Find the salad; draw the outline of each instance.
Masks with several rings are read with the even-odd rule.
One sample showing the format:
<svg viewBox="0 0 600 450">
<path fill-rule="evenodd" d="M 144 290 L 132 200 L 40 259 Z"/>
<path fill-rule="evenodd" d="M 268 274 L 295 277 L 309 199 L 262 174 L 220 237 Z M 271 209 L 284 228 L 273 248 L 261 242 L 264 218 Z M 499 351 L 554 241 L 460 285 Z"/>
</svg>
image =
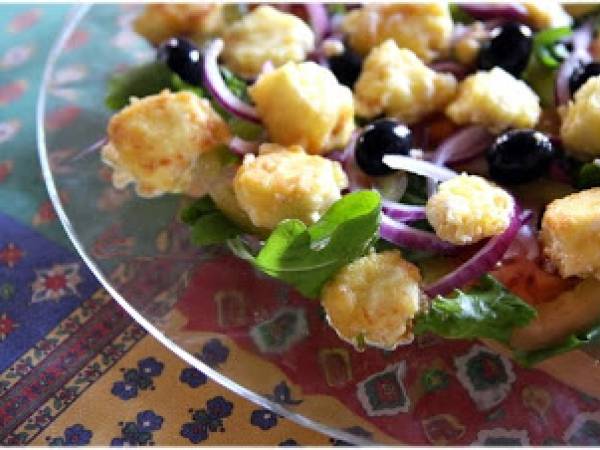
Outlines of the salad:
<svg viewBox="0 0 600 450">
<path fill-rule="evenodd" d="M 321 302 L 326 319 L 340 337 L 360 351 L 369 345 L 388 350 L 411 343 L 416 335 L 430 333 L 449 339 L 483 339 L 501 344 L 526 366 L 585 345 L 600 335 L 600 37 L 596 37 L 600 15 L 597 5 L 564 5 L 548 0 L 536 2 L 480 4 L 282 4 L 272 5 L 148 4 L 134 22 L 134 29 L 156 48 L 156 60 L 123 71 L 110 81 L 105 104 L 114 111 L 100 156 L 112 169 L 112 182 L 117 189 L 132 185 L 142 198 L 176 193 L 186 198 L 179 218 L 189 226 L 191 239 L 198 246 L 224 245 L 259 271 L 291 285 L 309 300 Z"/>
</svg>

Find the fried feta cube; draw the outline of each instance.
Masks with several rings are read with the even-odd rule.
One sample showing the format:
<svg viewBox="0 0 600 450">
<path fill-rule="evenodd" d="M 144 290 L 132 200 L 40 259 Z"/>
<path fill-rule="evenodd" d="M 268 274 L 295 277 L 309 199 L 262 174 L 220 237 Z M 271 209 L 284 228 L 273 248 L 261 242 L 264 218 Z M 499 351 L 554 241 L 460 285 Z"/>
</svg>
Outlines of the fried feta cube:
<svg viewBox="0 0 600 450">
<path fill-rule="evenodd" d="M 491 71 L 480 71 L 468 77 L 460 83 L 457 96 L 446 108 L 446 113 L 456 124 L 479 124 L 484 126 L 494 133 L 498 133 L 509 127 L 520 128 L 533 128 L 538 121 L 541 113 L 538 95 L 525 83 L 498 67 L 494 67 Z"/>
<path fill-rule="evenodd" d="M 369 119 L 383 113 L 387 116 L 392 116 L 406 123 L 412 124 L 419 121 L 428 115 L 436 111 L 443 110 L 456 93 L 457 83 L 453 75 L 449 74 L 438 73 L 426 66 L 411 50 L 398 48 L 396 42 L 390 39 L 377 47 L 373 48 L 365 60 L 361 74 L 355 85 L 355 108 L 358 115 Z"/>
<path fill-rule="evenodd" d="M 318 155 L 308 155 L 299 145 L 286 148 L 276 144 L 262 144 L 259 149 L 259 155 L 246 155 L 242 165 L 238 170 L 234 180 L 234 191 L 241 208 L 246 212 L 255 226 L 273 229 L 284 219 L 299 219 L 308 225 L 316 222 L 334 202 L 341 198 L 341 190 L 347 186 L 348 180 L 339 163 Z"/>
<path fill-rule="evenodd" d="M 326 313 L 328 322 L 342 339 L 361 349 L 363 343 L 392 351 L 399 345 L 409 344 L 413 340 L 412 321 L 419 311 L 421 300 L 421 293 L 419 285 L 421 278 L 418 268 L 404 259 L 399 251 L 392 250 L 380 253 L 372 253 L 356 260 L 341 269 L 323 288 L 321 301 Z"/>
<path fill-rule="evenodd" d="M 322 154 L 347 144 L 355 127 L 352 91 L 339 83 L 331 71 L 312 62 L 290 63 L 260 76 L 254 85 L 249 88 L 249 93 L 267 130 L 272 141 L 282 145 L 300 145 L 310 153 Z"/>
<path fill-rule="evenodd" d="M 370 4 L 354 10 L 347 14 L 342 24 L 342 30 L 347 35 L 351 47 L 360 54 L 365 55 L 374 47 L 389 39 L 393 39 L 399 47 L 410 49 L 420 58 L 426 62 L 430 62 L 437 57 L 446 53 L 450 45 L 452 34 L 453 24 L 448 6 L 445 2 L 433 2 L 420 4 L 401 3 L 383 4 Z"/>
<path fill-rule="evenodd" d="M 211 151 L 220 144 L 228 142 L 230 135 L 228 126 L 212 108 L 209 102 L 189 92 L 172 93 L 166 90 L 159 94 L 146 97 L 142 99 L 133 99 L 131 104 L 113 116 L 108 125 L 108 143 L 102 149 L 102 160 L 113 168 L 113 184 L 118 188 L 122 188 L 131 182 L 135 183 L 137 193 L 144 197 L 151 197 L 167 193 L 185 193 L 191 188 L 193 171 L 200 153 Z"/>
<path fill-rule="evenodd" d="M 566 12 L 561 3 L 555 0 L 547 0 L 539 1 L 531 0 L 523 3 L 527 11 L 529 19 L 529 23 L 538 29 L 561 27 L 571 26 L 573 21 L 571 16 Z"/>
<path fill-rule="evenodd" d="M 153 44 L 157 45 L 168 38 L 175 36 L 185 36 L 201 42 L 205 37 L 219 33 L 225 25 L 225 18 L 222 4 L 211 4 L 205 3 L 189 4 L 166 3 L 168 4 L 147 4 L 141 15 L 136 18 L 133 24 L 134 30 Z"/>
<path fill-rule="evenodd" d="M 269 61 L 276 67 L 280 66 L 290 61 L 299 62 L 305 60 L 308 53 L 314 50 L 315 40 L 313 31 L 303 20 L 292 14 L 280 11 L 270 6 L 260 6 L 227 28 L 223 35 L 225 45 L 222 56 L 225 63 L 234 73 L 250 78 L 256 77 L 260 72 L 263 64 Z"/>
<path fill-rule="evenodd" d="M 541 234 L 545 254 L 557 267 L 563 277 L 577 276 L 582 277 L 588 277 L 593 276 L 600 279 L 600 188 L 593 188 L 558 199 L 549 204 L 543 217 Z"/>
<path fill-rule="evenodd" d="M 438 236 L 445 241 L 459 245 L 471 244 L 502 233 L 509 226 L 514 210 L 514 200 L 506 191 L 492 184 L 482 177 L 471 175 L 463 174 L 440 184 L 439 189 L 429 199 L 426 206 L 426 214 L 428 220 Z"/>
<path fill-rule="evenodd" d="M 573 101 L 569 102 L 562 114 L 563 118 L 561 126 L 560 133 L 563 143 L 567 150 L 578 153 L 596 156 L 600 155 L 600 76 L 596 76 L 587 80 L 585 84 L 575 92 Z"/>
</svg>

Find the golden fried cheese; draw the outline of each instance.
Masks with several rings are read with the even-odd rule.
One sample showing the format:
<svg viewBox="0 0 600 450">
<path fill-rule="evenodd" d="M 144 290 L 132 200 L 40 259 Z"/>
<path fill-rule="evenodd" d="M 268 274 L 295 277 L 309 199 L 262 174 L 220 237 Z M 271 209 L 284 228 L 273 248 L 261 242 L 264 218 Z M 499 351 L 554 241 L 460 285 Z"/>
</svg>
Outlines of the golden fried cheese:
<svg viewBox="0 0 600 450">
<path fill-rule="evenodd" d="M 556 200 L 549 204 L 543 217 L 541 235 L 545 253 L 558 268 L 560 273 L 564 277 L 576 276 L 583 277 L 588 277 L 592 276 L 600 279 L 600 187 L 575 193 L 561 199 Z"/>
<path fill-rule="evenodd" d="M 398 48 L 397 44 L 391 38 L 377 47 L 373 48 L 365 60 L 361 74 L 355 85 L 355 108 L 358 115 L 367 118 L 372 118 L 383 113 L 387 116 L 391 116 L 409 124 L 417 122 L 433 112 L 441 110 L 452 100 L 457 88 L 457 82 L 453 75 L 449 74 L 438 73 L 426 66 L 411 50 Z"/>
<path fill-rule="evenodd" d="M 453 24 L 447 2 L 433 2 L 429 3 L 407 3 L 367 4 L 361 8 L 350 11 L 345 17 L 341 27 L 347 36 L 351 47 L 362 55 L 368 54 L 371 49 L 389 39 L 393 39 L 400 48 L 407 48 L 411 50 L 420 58 L 426 62 L 430 62 L 437 57 L 446 53 L 450 45 L 453 28 Z"/>
<path fill-rule="evenodd" d="M 317 221 L 321 216 L 333 203 L 341 198 L 341 189 L 347 187 L 347 178 L 339 163 L 318 155 L 309 155 L 299 146 L 284 147 L 274 144 L 263 144 L 259 149 L 259 156 L 247 154 L 234 179 L 234 188 L 236 197 L 241 207 L 248 215 L 255 226 L 272 229 L 285 219 L 298 219 L 309 225 Z"/>
<path fill-rule="evenodd" d="M 113 168 L 113 184 L 120 189 L 131 182 L 135 183 L 137 192 L 140 196 L 151 197 L 167 193 L 185 193 L 191 188 L 192 176 L 198 157 L 201 153 L 210 151 L 220 144 L 228 142 L 230 135 L 228 126 L 212 108 L 209 102 L 189 92 L 172 93 L 166 90 L 159 94 L 146 97 L 142 99 L 133 99 L 131 104 L 113 116 L 108 124 L 108 143 L 102 149 L 102 160 Z"/>
<path fill-rule="evenodd" d="M 379 347 L 388 350 L 393 350 L 399 345 L 407 344 L 413 341 L 412 321 L 419 310 L 421 293 L 419 286 L 421 279 L 418 268 L 403 258 L 400 252 L 394 250 L 380 253 L 372 253 L 356 260 L 341 269 L 323 288 L 321 301 L 327 315 L 327 320 L 341 338 L 359 348 L 362 342 L 368 345 Z"/>
</svg>

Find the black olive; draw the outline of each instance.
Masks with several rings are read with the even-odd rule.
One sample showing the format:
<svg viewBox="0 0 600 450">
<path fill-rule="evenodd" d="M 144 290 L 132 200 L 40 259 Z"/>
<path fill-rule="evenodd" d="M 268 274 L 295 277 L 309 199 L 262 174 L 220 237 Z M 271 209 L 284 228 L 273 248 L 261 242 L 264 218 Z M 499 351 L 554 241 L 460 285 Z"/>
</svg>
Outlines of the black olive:
<svg viewBox="0 0 600 450">
<path fill-rule="evenodd" d="M 346 45 L 343 53 L 333 56 L 328 59 L 329 67 L 340 83 L 349 87 L 352 88 L 359 77 L 362 69 L 362 57 L 353 51 Z"/>
<path fill-rule="evenodd" d="M 495 67 L 500 67 L 514 76 L 519 78 L 528 63 L 533 45 L 532 31 L 528 26 L 515 22 L 508 22 L 493 29 L 490 34 L 490 39 L 482 44 L 478 57 L 478 68 L 485 70 L 489 70 Z"/>
<path fill-rule="evenodd" d="M 383 157 L 387 154 L 398 154 L 407 156 L 412 148 L 412 132 L 407 126 L 394 120 L 388 119 L 380 119 L 366 126 L 364 130 L 357 140 L 355 150 L 355 159 L 358 166 L 367 174 L 373 176 L 381 176 L 390 174 L 396 171 L 383 164 Z"/>
<path fill-rule="evenodd" d="M 499 183 L 510 184 L 517 184 L 531 181 L 543 175 L 547 170 L 557 151 L 548 136 L 538 131 L 526 129 L 509 131 L 499 136 L 487 152 L 487 158 L 491 178 Z"/>
<path fill-rule="evenodd" d="M 584 65 L 579 65 L 572 73 L 569 79 L 569 87 L 571 94 L 574 95 L 575 93 L 589 78 L 600 75 L 600 63 L 596 62 L 591 62 Z"/>
<path fill-rule="evenodd" d="M 192 42 L 184 38 L 172 37 L 163 42 L 159 47 L 157 53 L 157 60 L 163 62 L 185 82 L 195 85 L 200 85 L 202 81 L 202 56 L 198 47 Z"/>
</svg>

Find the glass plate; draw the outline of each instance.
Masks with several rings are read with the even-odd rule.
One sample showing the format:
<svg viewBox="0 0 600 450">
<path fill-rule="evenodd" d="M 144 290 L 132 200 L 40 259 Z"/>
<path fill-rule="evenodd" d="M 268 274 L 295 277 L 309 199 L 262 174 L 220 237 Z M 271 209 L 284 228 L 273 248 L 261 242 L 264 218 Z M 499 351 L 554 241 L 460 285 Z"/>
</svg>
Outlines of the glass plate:
<svg viewBox="0 0 600 450">
<path fill-rule="evenodd" d="M 117 190 L 110 184 L 110 170 L 100 162 L 99 150 L 110 114 L 103 103 L 108 78 L 120 69 L 154 59 L 154 50 L 130 30 L 130 22 L 140 10 L 136 5 L 78 6 L 56 43 L 46 64 L 38 105 L 38 143 L 43 172 L 53 204 L 75 248 L 109 293 L 137 322 L 175 354 L 228 389 L 295 422 L 330 435 L 335 441 L 366 445 L 374 443 L 445 444 L 463 445 L 472 443 L 521 444 L 584 443 L 586 425 L 600 430 L 600 402 L 589 396 L 585 396 L 539 371 L 521 369 L 508 359 L 475 342 L 449 342 L 427 336 L 392 353 L 371 349 L 359 354 L 339 339 L 326 323 L 318 303 L 304 299 L 289 288 L 258 273 L 220 247 L 196 248 L 189 243 L 187 229 L 176 220 L 184 199 L 176 195 L 147 200 L 136 197 L 132 189 Z M 269 428 L 272 417 L 256 421 L 256 426 Z"/>
</svg>

